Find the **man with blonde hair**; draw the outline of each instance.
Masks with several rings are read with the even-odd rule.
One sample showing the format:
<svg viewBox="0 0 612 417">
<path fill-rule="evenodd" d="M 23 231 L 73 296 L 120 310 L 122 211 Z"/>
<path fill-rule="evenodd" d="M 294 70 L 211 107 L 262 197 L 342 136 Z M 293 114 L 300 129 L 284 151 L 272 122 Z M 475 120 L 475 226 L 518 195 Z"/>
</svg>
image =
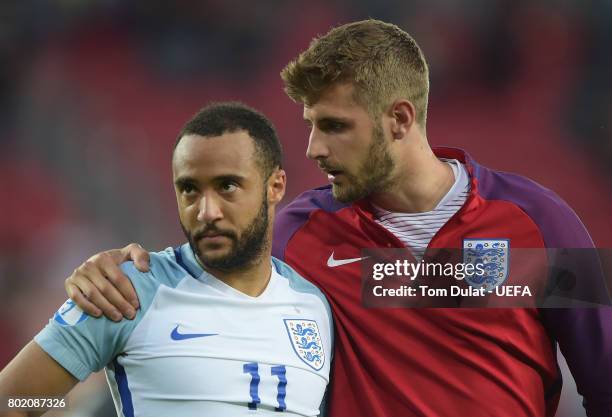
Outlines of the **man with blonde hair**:
<svg viewBox="0 0 612 417">
<path fill-rule="evenodd" d="M 281 72 L 286 92 L 295 101 L 304 105 L 303 117 L 311 129 L 307 153 L 328 176 L 331 185 L 304 192 L 277 215 L 272 252 L 323 290 L 334 312 L 336 335 L 329 413 L 332 417 L 377 416 L 428 417 L 471 416 L 551 417 L 555 414 L 562 383 L 556 357 L 556 343 L 560 345 L 574 376 L 590 417 L 612 416 L 612 316 L 610 308 L 592 309 L 369 309 L 362 306 L 361 268 L 362 248 L 408 248 L 417 260 L 430 248 L 467 248 L 474 244 L 519 248 L 593 248 L 593 242 L 577 216 L 556 194 L 527 179 L 480 166 L 464 150 L 430 147 L 425 133 L 429 84 L 427 62 L 415 41 L 397 26 L 374 19 L 340 25 L 317 39 Z M 129 258 L 146 265 L 146 253 L 134 244 L 123 249 L 106 252 L 92 258 L 96 271 L 78 269 L 66 282 L 67 291 L 87 312 L 96 313 L 95 303 L 108 313 L 107 299 L 127 314 L 130 308 L 122 297 L 135 298 L 115 264 Z M 114 284 L 110 290 L 100 291 L 109 279 Z"/>
</svg>

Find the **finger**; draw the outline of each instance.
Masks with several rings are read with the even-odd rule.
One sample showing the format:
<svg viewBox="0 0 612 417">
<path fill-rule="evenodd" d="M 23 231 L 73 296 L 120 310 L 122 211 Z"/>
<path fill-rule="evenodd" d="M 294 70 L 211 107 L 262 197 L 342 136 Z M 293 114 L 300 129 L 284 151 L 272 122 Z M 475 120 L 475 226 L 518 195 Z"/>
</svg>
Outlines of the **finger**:
<svg viewBox="0 0 612 417">
<path fill-rule="evenodd" d="M 87 278 L 79 274 L 74 274 L 71 278 L 72 284 L 76 286 L 91 303 L 101 310 L 106 317 L 114 321 L 120 321 L 123 316 L 101 293 L 97 287 Z"/>
<path fill-rule="evenodd" d="M 110 256 L 116 265 L 119 265 L 127 261 L 133 261 L 138 270 L 142 272 L 149 272 L 149 255 L 138 243 L 132 243 L 120 249 L 114 249 L 99 253 L 89 258 L 89 261 L 96 261 L 96 259 L 102 255 Z"/>
<path fill-rule="evenodd" d="M 76 285 L 70 283 L 66 280 L 65 288 L 67 292 L 70 299 L 82 310 L 89 315 L 95 317 L 99 317 L 102 313 L 102 311 L 89 301 L 80 290 Z"/>
<path fill-rule="evenodd" d="M 142 272 L 148 272 L 150 268 L 149 265 L 150 260 L 149 257 L 149 253 L 140 245 L 136 243 L 132 243 L 121 249 L 122 253 L 127 256 L 127 260 L 132 259 L 137 269 Z"/>
<path fill-rule="evenodd" d="M 116 309 L 126 318 L 133 319 L 136 313 L 134 307 L 123 297 L 115 286 L 107 277 L 104 272 L 104 266 L 99 264 L 95 266 L 101 266 L 101 268 L 88 268 L 84 277 L 88 279 L 98 290 L 102 297 Z M 117 268 L 114 263 L 112 267 Z"/>
<path fill-rule="evenodd" d="M 119 298 L 108 300 L 112 303 L 124 313 L 124 316 L 130 310 L 139 308 L 139 302 L 137 294 L 131 282 L 118 265 L 114 262 L 113 258 L 104 254 L 100 254 L 99 258 L 95 262 L 95 266 L 97 266 L 101 274 L 108 279 L 118 292 Z M 113 301 L 117 299 L 117 303 Z"/>
</svg>

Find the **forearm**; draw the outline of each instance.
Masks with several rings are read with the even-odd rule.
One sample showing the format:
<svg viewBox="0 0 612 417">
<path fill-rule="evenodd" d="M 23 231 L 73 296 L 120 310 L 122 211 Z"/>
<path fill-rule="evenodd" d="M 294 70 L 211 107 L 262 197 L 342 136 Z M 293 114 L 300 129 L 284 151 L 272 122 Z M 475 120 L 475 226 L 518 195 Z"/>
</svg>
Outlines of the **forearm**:
<svg viewBox="0 0 612 417">
<path fill-rule="evenodd" d="M 41 349 L 33 340 L 0 372 L 0 397 L 7 402 L 0 407 L 0 416 L 12 417 L 23 416 L 29 417 L 42 415 L 45 411 L 28 411 L 17 409 L 17 405 L 13 404 L 14 409 L 10 409 L 8 403 L 9 398 L 64 396 L 78 381 Z"/>
<path fill-rule="evenodd" d="M 0 412 L 0 416 L 3 417 L 37 417 L 41 416 L 46 412 L 44 411 L 32 411 L 13 410 L 9 411 L 6 411 Z"/>
<path fill-rule="evenodd" d="M 34 410 L 28 407 L 25 397 L 32 398 L 32 396 L 27 396 L 13 391 L 5 384 L 0 384 L 0 402 L 0 417 L 37 417 L 45 414 L 48 410 Z"/>
</svg>

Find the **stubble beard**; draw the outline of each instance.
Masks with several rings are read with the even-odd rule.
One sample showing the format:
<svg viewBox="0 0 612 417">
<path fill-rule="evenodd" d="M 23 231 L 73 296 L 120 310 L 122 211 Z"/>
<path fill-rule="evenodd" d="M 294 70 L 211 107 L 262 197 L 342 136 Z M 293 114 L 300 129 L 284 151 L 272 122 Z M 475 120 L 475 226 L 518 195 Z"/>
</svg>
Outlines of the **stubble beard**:
<svg viewBox="0 0 612 417">
<path fill-rule="evenodd" d="M 361 165 L 358 175 L 345 173 L 346 180 L 344 184 L 332 184 L 332 194 L 335 199 L 344 203 L 350 203 L 367 197 L 376 192 L 383 192 L 392 187 L 392 174 L 395 164 L 385 143 L 384 134 L 380 125 L 376 124 L 373 130 L 372 135 L 373 139 L 365 158 Z"/>
<path fill-rule="evenodd" d="M 263 201 L 257 214 L 251 222 L 244 230 L 240 239 L 233 233 L 222 233 L 232 241 L 230 249 L 227 254 L 220 256 L 208 256 L 200 250 L 198 243 L 199 240 L 186 229 L 181 222 L 181 226 L 192 250 L 201 264 L 206 268 L 226 272 L 241 271 L 258 264 L 262 261 L 262 255 L 270 245 L 268 233 L 269 227 L 267 193 L 264 193 Z M 208 226 L 205 231 L 216 230 L 215 226 Z"/>
</svg>

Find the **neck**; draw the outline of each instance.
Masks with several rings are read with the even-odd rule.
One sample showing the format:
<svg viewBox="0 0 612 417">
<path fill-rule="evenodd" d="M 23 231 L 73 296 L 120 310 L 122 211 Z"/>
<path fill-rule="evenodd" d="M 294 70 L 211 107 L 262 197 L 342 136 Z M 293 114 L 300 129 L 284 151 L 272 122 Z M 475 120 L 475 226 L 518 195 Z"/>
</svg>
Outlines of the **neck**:
<svg viewBox="0 0 612 417">
<path fill-rule="evenodd" d="M 256 264 L 250 265 L 241 270 L 233 271 L 224 271 L 203 266 L 200 260 L 196 258 L 204 270 L 231 287 L 251 297 L 256 297 L 262 294 L 268 285 L 272 272 L 270 248 L 258 260 Z"/>
<path fill-rule="evenodd" d="M 383 192 L 371 194 L 370 201 L 374 204 L 389 211 L 411 213 L 432 211 L 450 189 L 455 181 L 452 169 L 448 164 L 438 159 L 428 145 L 426 138 L 410 141 L 417 146 L 404 146 L 404 149 L 399 149 L 399 156 L 391 187 Z"/>
</svg>

